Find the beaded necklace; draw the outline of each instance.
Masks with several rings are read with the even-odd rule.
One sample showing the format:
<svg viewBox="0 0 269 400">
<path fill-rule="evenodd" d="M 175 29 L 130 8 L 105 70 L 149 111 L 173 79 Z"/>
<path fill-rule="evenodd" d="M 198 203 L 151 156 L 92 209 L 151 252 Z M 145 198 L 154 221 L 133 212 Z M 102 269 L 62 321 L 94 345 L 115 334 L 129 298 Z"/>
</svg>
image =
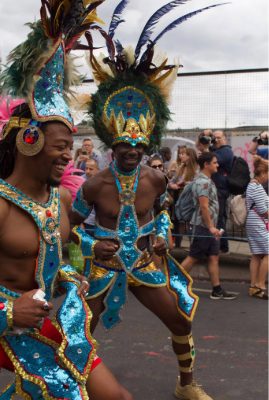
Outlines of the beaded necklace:
<svg viewBox="0 0 269 400">
<path fill-rule="evenodd" d="M 115 161 L 110 164 L 110 169 L 115 180 L 116 184 L 119 194 L 119 200 L 122 205 L 129 205 L 134 204 L 136 192 L 138 184 L 140 172 L 141 167 L 139 166 L 133 170 L 129 172 L 124 172 L 119 169 Z"/>
</svg>

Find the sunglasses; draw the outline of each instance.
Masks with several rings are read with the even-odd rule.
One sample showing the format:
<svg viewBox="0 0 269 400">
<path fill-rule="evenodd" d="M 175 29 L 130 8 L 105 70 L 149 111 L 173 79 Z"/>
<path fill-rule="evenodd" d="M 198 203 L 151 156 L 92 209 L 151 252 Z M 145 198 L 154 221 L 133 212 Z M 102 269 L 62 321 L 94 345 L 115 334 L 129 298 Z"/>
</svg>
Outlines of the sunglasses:
<svg viewBox="0 0 269 400">
<path fill-rule="evenodd" d="M 150 166 L 153 168 L 156 169 L 162 169 L 163 168 L 163 164 L 159 164 L 157 165 Z"/>
</svg>

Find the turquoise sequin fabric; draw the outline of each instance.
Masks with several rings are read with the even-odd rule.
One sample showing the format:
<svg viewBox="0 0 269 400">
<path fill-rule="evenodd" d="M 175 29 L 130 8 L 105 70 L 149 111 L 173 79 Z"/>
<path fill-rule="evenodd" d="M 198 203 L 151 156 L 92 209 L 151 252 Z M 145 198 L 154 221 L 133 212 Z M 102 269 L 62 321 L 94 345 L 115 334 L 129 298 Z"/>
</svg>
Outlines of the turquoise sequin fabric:
<svg viewBox="0 0 269 400">
<path fill-rule="evenodd" d="M 90 281 L 89 298 L 95 298 L 107 291 L 104 301 L 105 309 L 101 316 L 102 323 L 106 329 L 110 329 L 121 321 L 120 312 L 125 303 L 127 298 L 128 278 L 134 279 L 136 283 L 152 287 L 167 286 L 174 295 L 179 312 L 187 319 L 192 320 L 197 305 L 198 299 L 191 291 L 192 280 L 171 257 L 166 257 L 165 268 L 165 273 L 157 269 L 152 270 L 148 270 L 139 264 L 144 254 L 137 246 L 137 242 L 141 237 L 155 234 L 163 237 L 167 240 L 168 229 L 171 224 L 170 219 L 165 213 L 161 213 L 154 222 L 154 219 L 143 226 L 139 226 L 134 204 L 121 204 L 116 226 L 115 230 L 110 229 L 103 227 L 96 221 L 94 236 L 89 241 L 89 235 L 80 228 L 80 236 L 82 253 L 85 258 L 85 269 L 84 274 L 89 277 Z M 94 239 L 98 240 L 107 239 L 117 240 L 119 244 L 119 248 L 115 255 L 117 261 L 117 265 L 107 265 L 98 260 L 94 259 L 93 255 L 90 250 L 90 244 Z M 80 192 L 75 201 L 73 207 L 82 215 L 85 211 L 85 218 L 87 215 L 87 205 Z M 109 167 L 114 178 L 120 195 L 121 193 L 121 186 L 114 168 L 113 162 Z M 91 275 L 91 262 L 93 266 L 100 268 L 104 271 L 101 275 L 95 277 Z M 136 192 L 139 178 L 139 170 L 136 179 L 134 183 L 133 192 Z"/>
<path fill-rule="evenodd" d="M 39 78 L 36 83 L 31 100 L 36 114 L 39 121 L 53 119 L 61 120 L 65 123 L 72 129 L 73 125 L 73 119 L 70 113 L 68 105 L 64 97 L 64 78 L 65 58 L 64 45 L 62 41 L 59 44 L 55 46 L 54 52 L 49 60 L 39 72 Z"/>
<path fill-rule="evenodd" d="M 28 394 L 30 399 L 65 399 L 88 400 L 85 385 L 89 375 L 91 364 L 95 356 L 95 350 L 90 333 L 90 325 L 91 313 L 85 300 L 76 294 L 80 284 L 75 278 L 75 271 L 71 266 L 62 264 L 61 243 L 59 232 L 60 201 L 58 188 L 51 189 L 49 200 L 44 204 L 35 202 L 17 189 L 4 181 L 0 179 L 0 196 L 14 204 L 29 214 L 35 222 L 40 232 L 40 242 L 37 267 L 35 278 L 39 288 L 43 289 L 47 302 L 59 292 L 66 295 L 56 314 L 54 324 L 63 339 L 60 344 L 46 339 L 35 329 L 25 330 L 19 335 L 15 330 L 11 330 L 0 337 L 0 344 L 7 354 L 14 367 L 17 378 L 16 394 Z M 0 299 L 10 298 L 15 300 L 19 295 L 0 286 Z M 6 400 L 15 389 L 15 385 L 10 387 L 0 395 L 0 400 Z"/>
</svg>

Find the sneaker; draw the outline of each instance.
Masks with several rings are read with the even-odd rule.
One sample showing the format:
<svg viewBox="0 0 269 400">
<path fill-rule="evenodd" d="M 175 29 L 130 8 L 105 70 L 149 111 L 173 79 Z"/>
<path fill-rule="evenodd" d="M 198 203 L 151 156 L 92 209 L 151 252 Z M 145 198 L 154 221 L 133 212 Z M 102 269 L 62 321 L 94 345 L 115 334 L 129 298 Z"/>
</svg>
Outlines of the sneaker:
<svg viewBox="0 0 269 400">
<path fill-rule="evenodd" d="M 213 400 L 213 398 L 207 395 L 200 385 L 196 384 L 198 383 L 193 382 L 189 385 L 183 386 L 180 385 L 180 380 L 178 376 L 178 378 L 176 388 L 174 394 L 177 399 L 184 400 Z"/>
<path fill-rule="evenodd" d="M 211 299 L 216 300 L 223 299 L 228 300 L 232 300 L 237 298 L 237 296 L 233 294 L 229 293 L 222 289 L 219 291 L 215 291 L 213 290 L 210 296 Z"/>
</svg>

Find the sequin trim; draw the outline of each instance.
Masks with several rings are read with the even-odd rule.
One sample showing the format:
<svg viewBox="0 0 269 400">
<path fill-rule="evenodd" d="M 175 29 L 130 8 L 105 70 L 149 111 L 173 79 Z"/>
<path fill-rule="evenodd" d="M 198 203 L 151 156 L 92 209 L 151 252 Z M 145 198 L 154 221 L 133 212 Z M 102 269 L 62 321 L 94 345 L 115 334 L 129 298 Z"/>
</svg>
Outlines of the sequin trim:
<svg viewBox="0 0 269 400">
<path fill-rule="evenodd" d="M 12 329 L 13 325 L 13 301 L 8 300 L 10 301 L 7 302 L 6 309 L 7 320 L 8 328 L 11 329 Z"/>
<path fill-rule="evenodd" d="M 172 293 L 174 297 L 175 295 L 176 301 L 176 305 L 179 312 L 184 318 L 191 322 L 193 319 L 198 305 L 199 299 L 199 298 L 192 290 L 192 285 L 193 281 L 190 275 L 181 267 L 180 266 L 174 258 L 168 253 L 163 259 L 164 259 L 164 271 L 167 278 L 167 287 L 170 293 Z M 180 301 L 181 300 L 178 292 L 172 288 L 171 284 L 170 283 L 172 279 L 171 278 L 170 272 L 168 264 L 168 258 L 173 262 L 184 276 L 188 282 L 188 284 L 186 288 L 188 295 L 193 300 L 193 304 L 190 313 L 188 314 L 181 308 L 179 307 Z"/>
<path fill-rule="evenodd" d="M 170 217 L 167 211 L 165 210 L 163 210 L 157 215 L 155 219 L 156 235 L 158 237 L 162 237 L 168 244 L 168 235 L 169 229 L 171 229 L 173 225 L 171 221 Z"/>
<path fill-rule="evenodd" d="M 90 344 L 91 344 L 92 350 L 89 355 L 88 361 L 86 365 L 82 374 L 78 371 L 73 362 L 69 360 L 65 354 L 65 351 L 68 345 L 68 341 L 61 328 L 59 322 L 55 318 L 54 325 L 61 334 L 63 339 L 59 348 L 58 351 L 60 358 L 63 363 L 76 379 L 85 384 L 87 379 L 90 372 L 91 366 L 93 361 L 96 354 L 95 343 L 96 345 L 95 339 L 91 336 L 90 327 L 90 323 L 92 315 L 91 311 L 88 306 L 84 298 L 81 297 L 85 314 L 86 321 L 84 327 L 85 336 Z M 78 286 L 78 284 L 63 271 L 61 271 L 61 280 L 64 276 L 64 280 L 75 283 Z"/>
<path fill-rule="evenodd" d="M 44 396 L 46 400 L 60 400 L 58 399 L 50 396 L 47 390 L 47 387 L 45 383 L 38 378 L 34 376 L 29 374 L 25 371 L 8 345 L 4 338 L 0 338 L 0 343 L 7 355 L 11 361 L 16 371 L 18 371 L 19 375 L 24 379 L 28 380 L 33 383 L 40 387 L 41 387 L 43 396 Z M 19 389 L 18 394 L 25 396 L 25 392 L 23 392 L 20 386 L 18 389 Z"/>
</svg>

